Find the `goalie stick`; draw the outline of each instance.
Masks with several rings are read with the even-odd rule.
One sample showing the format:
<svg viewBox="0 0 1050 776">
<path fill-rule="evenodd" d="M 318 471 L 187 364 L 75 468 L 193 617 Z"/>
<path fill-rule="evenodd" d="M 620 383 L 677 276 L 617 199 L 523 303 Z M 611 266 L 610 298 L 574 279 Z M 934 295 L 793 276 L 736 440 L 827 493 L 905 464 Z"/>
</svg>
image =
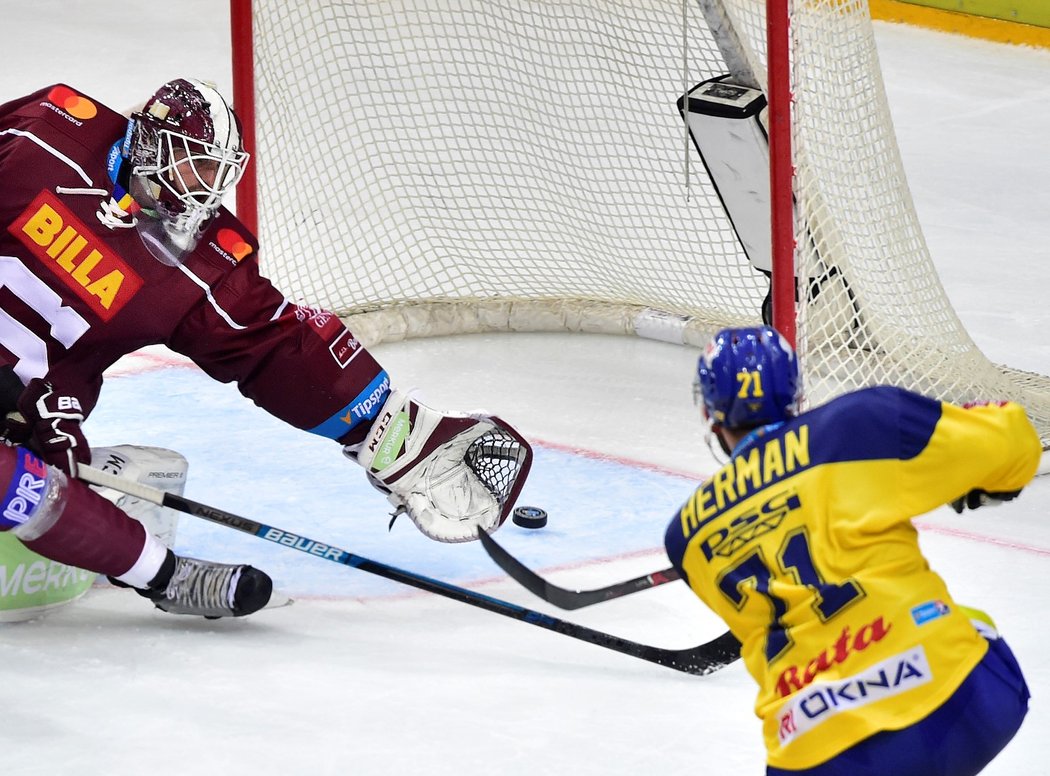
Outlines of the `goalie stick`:
<svg viewBox="0 0 1050 776">
<path fill-rule="evenodd" d="M 653 663 L 694 675 L 707 675 L 731 663 L 739 656 L 738 642 L 727 634 L 695 647 L 683 649 L 668 649 L 641 644 L 576 624 L 419 574 L 356 555 L 329 544 L 323 543 L 140 483 L 128 481 L 89 466 L 80 465 L 78 469 L 78 478 L 88 483 L 105 486 L 121 492 L 327 560 L 351 567 L 473 606 Z"/>
</svg>

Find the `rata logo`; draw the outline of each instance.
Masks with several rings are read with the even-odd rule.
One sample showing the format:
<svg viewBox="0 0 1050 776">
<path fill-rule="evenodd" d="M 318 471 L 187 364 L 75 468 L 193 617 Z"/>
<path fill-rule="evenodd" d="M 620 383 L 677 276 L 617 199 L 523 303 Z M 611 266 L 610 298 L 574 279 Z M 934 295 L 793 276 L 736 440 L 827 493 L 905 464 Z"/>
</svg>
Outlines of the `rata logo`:
<svg viewBox="0 0 1050 776">
<path fill-rule="evenodd" d="M 252 246 L 247 242 L 235 231 L 227 228 L 221 228 L 217 234 L 217 243 L 219 248 L 231 256 L 238 262 L 242 260 L 252 252 Z"/>
<path fill-rule="evenodd" d="M 47 100 L 74 118 L 85 120 L 93 118 L 97 115 L 97 108 L 94 103 L 85 97 L 64 86 L 57 86 L 48 93 Z"/>
</svg>

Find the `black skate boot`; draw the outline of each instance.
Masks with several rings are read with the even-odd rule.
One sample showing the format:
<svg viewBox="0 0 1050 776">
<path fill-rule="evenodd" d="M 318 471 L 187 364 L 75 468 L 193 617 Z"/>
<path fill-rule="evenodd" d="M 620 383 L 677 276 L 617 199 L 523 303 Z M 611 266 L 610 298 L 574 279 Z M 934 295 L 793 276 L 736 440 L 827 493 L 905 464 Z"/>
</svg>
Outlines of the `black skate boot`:
<svg viewBox="0 0 1050 776">
<path fill-rule="evenodd" d="M 150 596 L 157 608 L 170 613 L 204 616 L 208 618 L 249 615 L 265 607 L 271 596 L 272 582 L 268 574 L 246 565 L 225 565 L 189 558 L 177 557 L 175 569 L 166 588 L 155 597 Z"/>
<path fill-rule="evenodd" d="M 163 566 L 146 590 L 136 589 L 141 595 L 152 600 L 157 608 L 169 613 L 202 616 L 209 619 L 246 616 L 263 608 L 271 601 L 272 581 L 268 575 L 248 565 L 226 565 L 177 556 L 169 550 Z"/>
</svg>

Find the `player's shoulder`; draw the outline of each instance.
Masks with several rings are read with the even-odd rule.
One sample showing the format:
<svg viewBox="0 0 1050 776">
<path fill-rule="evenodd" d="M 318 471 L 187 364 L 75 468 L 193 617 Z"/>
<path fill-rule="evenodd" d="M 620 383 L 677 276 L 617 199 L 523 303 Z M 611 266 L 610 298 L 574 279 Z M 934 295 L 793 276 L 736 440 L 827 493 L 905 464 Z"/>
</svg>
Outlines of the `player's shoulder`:
<svg viewBox="0 0 1050 776">
<path fill-rule="evenodd" d="M 939 401 L 896 386 L 873 386 L 849 392 L 803 414 L 794 422 L 808 424 L 812 437 L 821 439 L 818 446 L 830 460 L 855 460 L 883 458 L 909 458 L 924 450 L 940 419 L 943 405 Z"/>
<path fill-rule="evenodd" d="M 231 212 L 223 206 L 208 225 L 194 250 L 194 256 L 197 261 L 225 275 L 241 267 L 256 268 L 258 253 L 258 241 L 254 234 Z"/>
<path fill-rule="evenodd" d="M 907 412 L 932 413 L 939 416 L 941 403 L 923 395 L 900 387 L 888 385 L 877 385 L 862 388 L 843 394 L 812 411 L 824 413 L 831 416 L 868 416 L 885 417 L 888 413 Z"/>
<path fill-rule="evenodd" d="M 43 88 L 27 96 L 10 101 L 0 106 L 0 132 L 14 136 L 31 136 L 40 144 L 58 147 L 61 152 L 76 156 L 75 146 L 93 150 L 110 145 L 125 132 L 127 124 L 126 118 L 97 100 L 65 84 L 55 84 Z"/>
<path fill-rule="evenodd" d="M 66 84 L 60 83 L 47 86 L 27 96 L 10 101 L 0 107 L 0 117 L 5 120 L 20 119 L 25 122 L 38 122 L 61 130 L 70 135 L 85 134 L 89 135 L 103 126 L 108 136 L 112 126 L 124 127 L 127 122 L 126 118 L 97 100 Z"/>
</svg>

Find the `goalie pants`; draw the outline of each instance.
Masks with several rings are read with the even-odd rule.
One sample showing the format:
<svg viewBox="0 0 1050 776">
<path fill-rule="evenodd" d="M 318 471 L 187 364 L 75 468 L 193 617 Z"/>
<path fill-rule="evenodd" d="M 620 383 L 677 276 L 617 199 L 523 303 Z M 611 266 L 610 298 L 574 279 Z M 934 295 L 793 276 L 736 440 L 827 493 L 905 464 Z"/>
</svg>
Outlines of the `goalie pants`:
<svg viewBox="0 0 1050 776">
<path fill-rule="evenodd" d="M 988 653 L 946 702 L 923 720 L 904 729 L 879 732 L 821 765 L 800 772 L 767 767 L 767 776 L 946 776 L 971 776 L 980 772 L 1009 742 L 1020 727 L 1028 709 L 1029 690 L 1011 649 L 1002 638 L 990 638 Z"/>
</svg>

